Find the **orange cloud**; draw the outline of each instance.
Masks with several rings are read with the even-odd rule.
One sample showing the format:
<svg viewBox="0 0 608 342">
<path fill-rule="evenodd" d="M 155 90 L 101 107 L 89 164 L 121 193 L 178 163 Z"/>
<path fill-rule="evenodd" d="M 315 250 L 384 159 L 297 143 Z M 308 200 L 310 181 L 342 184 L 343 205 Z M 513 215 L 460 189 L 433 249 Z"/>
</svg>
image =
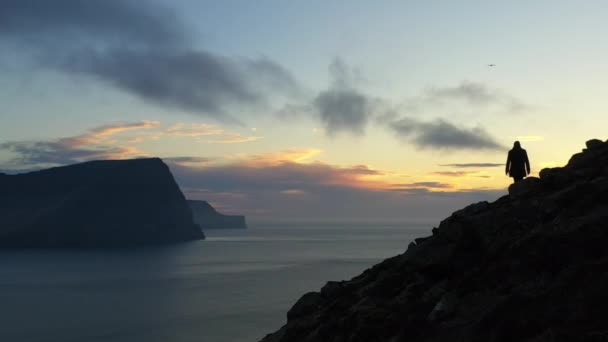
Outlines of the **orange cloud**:
<svg viewBox="0 0 608 342">
<path fill-rule="evenodd" d="M 250 167 L 258 167 L 278 165 L 286 162 L 297 163 L 302 163 L 312 158 L 321 154 L 323 150 L 311 148 L 309 149 L 291 149 L 261 154 L 251 155 L 239 155 L 231 157 L 228 157 L 228 163 L 238 165 L 242 165 Z"/>
<path fill-rule="evenodd" d="M 124 131 L 155 128 L 161 125 L 156 121 L 142 121 L 131 123 L 107 125 L 97 127 L 84 134 L 47 141 L 19 142 L 10 142 L 2 144 L 0 148 L 10 150 L 18 156 L 12 162 L 28 165 L 45 164 L 62 165 L 97 159 L 124 159 L 137 157 L 148 156 L 148 154 L 132 146 L 116 146 L 121 142 L 113 137 Z"/>
<path fill-rule="evenodd" d="M 194 124 L 176 123 L 168 128 L 162 133 L 170 136 L 187 137 L 199 138 L 199 141 L 210 143 L 219 143 L 223 144 L 230 143 L 237 143 L 250 142 L 262 139 L 260 136 L 245 136 L 240 133 L 234 132 L 229 132 L 215 125 L 209 124 Z M 207 137 L 209 136 L 217 136 L 216 138 L 203 140 L 202 137 Z M 258 129 L 252 129 L 252 131 L 256 131 Z"/>
<path fill-rule="evenodd" d="M 288 195 L 306 195 L 307 193 L 306 191 L 299 189 L 289 189 L 281 191 L 281 194 Z"/>
<path fill-rule="evenodd" d="M 132 130 L 147 129 L 159 127 L 160 123 L 157 121 L 142 121 L 133 123 L 117 124 L 100 126 L 91 130 L 87 133 L 81 135 L 59 139 L 58 142 L 63 145 L 76 147 L 81 146 L 99 144 L 107 141 L 106 139 L 111 136 L 127 131 Z"/>
<path fill-rule="evenodd" d="M 165 130 L 164 133 L 168 135 L 186 137 L 195 137 L 215 135 L 220 135 L 225 133 L 225 131 L 219 127 L 209 124 L 192 124 L 176 123 Z"/>
</svg>

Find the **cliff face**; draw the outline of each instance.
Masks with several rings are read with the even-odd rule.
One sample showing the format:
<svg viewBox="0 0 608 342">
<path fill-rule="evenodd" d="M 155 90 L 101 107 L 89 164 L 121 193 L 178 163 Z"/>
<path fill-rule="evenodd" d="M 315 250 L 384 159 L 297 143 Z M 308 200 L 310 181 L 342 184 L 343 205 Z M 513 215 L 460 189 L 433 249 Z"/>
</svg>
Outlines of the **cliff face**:
<svg viewBox="0 0 608 342">
<path fill-rule="evenodd" d="M 236 215 L 225 215 L 218 212 L 206 201 L 192 200 L 188 200 L 188 203 L 193 213 L 194 221 L 202 227 L 202 229 L 247 229 L 245 218 L 244 216 Z"/>
<path fill-rule="evenodd" d="M 287 314 L 287 324 L 278 331 L 264 338 L 264 342 L 281 342 L 315 341 L 319 342 L 374 341 L 536 341 L 608 341 L 608 202 L 608 142 L 593 140 L 587 143 L 587 150 L 573 156 L 565 167 L 542 170 L 539 178 L 530 178 L 510 187 L 509 194 L 492 203 L 482 202 L 474 204 L 454 213 L 433 230 L 433 235 L 413 242 L 404 254 L 386 260 L 349 281 L 327 283 L 320 291 L 305 294 Z"/>
<path fill-rule="evenodd" d="M 158 244 L 205 238 L 200 229 L 193 221 L 191 211 L 167 166 L 159 158 L 126 160 L 96 161 L 16 175 L 5 175 L 0 178 L 0 247 L 92 247 Z"/>
</svg>

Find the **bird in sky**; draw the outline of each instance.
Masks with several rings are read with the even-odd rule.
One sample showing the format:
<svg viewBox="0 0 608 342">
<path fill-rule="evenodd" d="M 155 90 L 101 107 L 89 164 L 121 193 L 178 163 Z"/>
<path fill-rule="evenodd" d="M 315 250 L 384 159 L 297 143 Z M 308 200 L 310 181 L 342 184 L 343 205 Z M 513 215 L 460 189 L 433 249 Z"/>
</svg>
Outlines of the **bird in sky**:
<svg viewBox="0 0 608 342">
<path fill-rule="evenodd" d="M 488 64 L 488 67 L 494 67 L 497 65 L 493 64 Z"/>
</svg>

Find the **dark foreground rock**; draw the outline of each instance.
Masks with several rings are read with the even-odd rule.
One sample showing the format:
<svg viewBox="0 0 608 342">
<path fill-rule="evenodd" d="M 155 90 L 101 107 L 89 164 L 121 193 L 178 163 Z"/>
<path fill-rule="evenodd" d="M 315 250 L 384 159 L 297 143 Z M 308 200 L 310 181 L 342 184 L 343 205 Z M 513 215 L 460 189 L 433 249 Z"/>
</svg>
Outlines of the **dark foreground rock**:
<svg viewBox="0 0 608 342">
<path fill-rule="evenodd" d="M 107 161 L 95 161 L 15 175 L 4 175 L 0 177 L 0 247 L 110 247 L 170 243 L 204 238 L 201 230 L 193 221 L 190 209 L 167 166 L 159 158 Z"/>
<path fill-rule="evenodd" d="M 225 215 L 218 212 L 206 201 L 194 200 L 187 200 L 188 203 L 192 211 L 195 222 L 200 225 L 203 230 L 208 229 L 246 229 L 247 227 L 245 217 L 240 215 Z"/>
<path fill-rule="evenodd" d="M 287 314 L 287 324 L 278 331 L 264 338 L 262 342 L 324 342 L 471 341 L 488 342 L 527 341 L 531 342 L 576 341 L 608 341 L 608 142 L 593 140 L 582 153 L 574 155 L 565 167 L 542 170 L 539 178 L 531 178 L 510 188 L 510 194 L 492 203 L 483 202 L 474 204 L 454 213 L 433 230 L 433 235 L 411 244 L 404 254 L 388 259 L 349 281 L 328 283 L 319 293 L 313 292 L 302 297 Z"/>
</svg>

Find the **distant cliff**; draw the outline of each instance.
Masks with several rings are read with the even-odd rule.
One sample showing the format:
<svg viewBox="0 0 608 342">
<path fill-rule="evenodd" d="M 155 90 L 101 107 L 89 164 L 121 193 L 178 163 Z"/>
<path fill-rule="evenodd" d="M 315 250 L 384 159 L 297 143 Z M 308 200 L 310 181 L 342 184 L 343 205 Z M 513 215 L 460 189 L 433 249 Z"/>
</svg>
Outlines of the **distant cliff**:
<svg viewBox="0 0 608 342">
<path fill-rule="evenodd" d="M 193 221 L 191 211 L 167 166 L 159 158 L 126 160 L 95 161 L 15 175 L 4 175 L 0 177 L 0 247 L 94 247 L 160 244 L 205 238 L 201 230 Z"/>
<path fill-rule="evenodd" d="M 188 200 L 188 203 L 193 213 L 194 221 L 201 226 L 202 230 L 209 229 L 243 229 L 247 228 L 245 217 L 238 215 L 224 215 L 218 212 L 206 201 L 192 200 Z"/>
<path fill-rule="evenodd" d="M 590 140 L 584 152 L 573 155 L 565 167 L 541 170 L 539 178 L 530 177 L 510 187 L 509 194 L 492 203 L 482 202 L 474 204 L 454 213 L 433 230 L 433 235 L 413 241 L 405 253 L 383 261 L 349 281 L 329 282 L 320 291 L 307 293 L 287 312 L 287 323 L 278 331 L 264 338 L 262 342 L 380 342 L 395 341 L 430 342 L 456 341 L 479 342 L 507 342 L 608 341 L 608 197 L 608 142 Z"/>
</svg>

